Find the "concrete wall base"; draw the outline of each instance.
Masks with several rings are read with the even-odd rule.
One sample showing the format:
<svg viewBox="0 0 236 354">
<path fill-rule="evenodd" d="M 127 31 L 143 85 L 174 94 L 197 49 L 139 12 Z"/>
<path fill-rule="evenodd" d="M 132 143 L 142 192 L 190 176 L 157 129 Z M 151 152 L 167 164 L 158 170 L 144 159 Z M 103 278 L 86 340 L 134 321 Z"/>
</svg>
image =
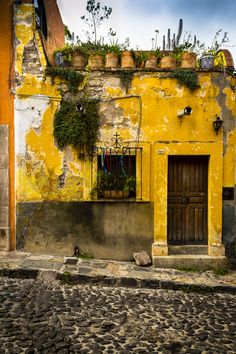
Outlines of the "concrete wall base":
<svg viewBox="0 0 236 354">
<path fill-rule="evenodd" d="M 17 249 L 33 253 L 51 254 L 67 256 L 72 256 L 77 246 L 80 253 L 102 259 L 122 260 L 126 261 L 133 260 L 133 252 L 145 251 L 151 256 L 151 246 L 153 238 L 153 207 L 152 203 L 113 202 L 45 202 L 37 203 L 30 202 L 28 203 L 18 203 L 17 208 Z"/>
<path fill-rule="evenodd" d="M 10 242 L 10 228 L 8 227 L 0 227 L 0 250 L 3 251 L 9 252 L 10 250 L 10 246 L 9 248 Z"/>
<path fill-rule="evenodd" d="M 0 140 L 1 144 L 0 163 L 0 251 L 9 251 L 10 244 L 10 240 L 9 235 L 10 234 L 9 227 L 9 148 L 8 125 L 0 125 Z"/>
</svg>

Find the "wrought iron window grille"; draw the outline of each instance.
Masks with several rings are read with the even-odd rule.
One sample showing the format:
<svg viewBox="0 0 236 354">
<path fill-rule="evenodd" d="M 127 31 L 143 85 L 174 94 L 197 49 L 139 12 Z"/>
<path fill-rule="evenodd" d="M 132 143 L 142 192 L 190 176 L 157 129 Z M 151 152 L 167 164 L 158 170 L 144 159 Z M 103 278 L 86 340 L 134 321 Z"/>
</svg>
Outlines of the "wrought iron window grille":
<svg viewBox="0 0 236 354">
<path fill-rule="evenodd" d="M 94 188 L 98 199 L 122 199 L 126 198 L 135 200 L 138 199 L 142 199 L 142 147 L 133 146 L 129 145 L 132 143 L 123 140 L 117 132 L 111 139 L 111 141 L 106 141 L 103 146 L 96 148 L 97 170 L 97 177 Z"/>
</svg>

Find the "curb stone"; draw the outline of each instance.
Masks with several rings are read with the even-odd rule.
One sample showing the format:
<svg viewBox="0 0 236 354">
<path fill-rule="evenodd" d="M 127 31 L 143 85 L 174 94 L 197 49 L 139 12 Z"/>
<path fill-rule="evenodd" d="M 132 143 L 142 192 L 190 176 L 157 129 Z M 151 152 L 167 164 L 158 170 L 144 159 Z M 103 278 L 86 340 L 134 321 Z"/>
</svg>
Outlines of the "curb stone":
<svg viewBox="0 0 236 354">
<path fill-rule="evenodd" d="M 212 285 L 212 286 L 201 284 L 185 283 L 181 283 L 169 280 L 168 281 L 159 279 L 137 279 L 133 277 L 118 277 L 99 275 L 94 276 L 87 274 L 74 274 L 67 272 L 61 272 L 53 270 L 44 270 L 21 268 L 12 269 L 2 268 L 0 271 L 0 277 L 4 277 L 24 279 L 31 279 L 45 281 L 57 280 L 69 285 L 84 284 L 112 287 L 119 287 L 149 289 L 159 289 L 172 290 L 174 291 L 179 290 L 187 292 L 214 293 L 225 293 L 236 294 L 236 286 L 232 285 Z"/>
<path fill-rule="evenodd" d="M 22 268 L 12 269 L 2 268 L 4 269 L 0 269 L 0 277 L 4 277 L 24 279 L 30 279 L 46 281 L 58 280 L 65 284 L 73 285 L 78 284 L 86 284 L 112 287 L 117 287 L 149 289 L 179 290 L 187 292 L 214 293 L 225 293 L 236 294 L 236 286 L 232 285 L 217 285 L 211 286 L 202 284 L 184 283 L 180 283 L 169 280 L 168 281 L 159 279 L 138 279 L 131 277 L 117 277 L 98 275 L 93 276 L 86 274 L 81 274 L 63 273 L 51 270 L 43 270 Z"/>
<path fill-rule="evenodd" d="M 2 277 L 6 277 L 24 279 L 37 279 L 39 272 L 39 270 L 35 269 L 31 269 L 21 268 L 11 269 L 3 268 L 1 269 L 0 270 L 0 276 Z"/>
</svg>

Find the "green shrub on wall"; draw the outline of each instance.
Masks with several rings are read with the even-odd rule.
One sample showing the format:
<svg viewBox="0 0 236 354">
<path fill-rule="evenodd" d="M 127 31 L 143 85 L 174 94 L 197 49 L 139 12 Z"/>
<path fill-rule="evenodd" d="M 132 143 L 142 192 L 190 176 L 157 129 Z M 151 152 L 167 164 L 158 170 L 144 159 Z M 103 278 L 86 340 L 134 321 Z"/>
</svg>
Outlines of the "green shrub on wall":
<svg viewBox="0 0 236 354">
<path fill-rule="evenodd" d="M 78 152 L 79 157 L 82 158 L 85 154 L 92 155 L 97 139 L 99 126 L 98 107 L 98 101 L 91 100 L 89 101 L 84 101 L 77 104 L 73 102 L 63 101 L 61 102 L 60 109 L 56 112 L 54 122 L 54 136 L 60 149 L 67 145 L 71 145 L 75 147 Z"/>
<path fill-rule="evenodd" d="M 178 70 L 174 70 L 171 75 L 171 78 L 176 78 L 179 83 L 184 85 L 190 89 L 192 91 L 200 87 L 198 80 L 198 76 L 196 71 L 195 70 L 177 69 Z"/>
<path fill-rule="evenodd" d="M 48 67 L 45 72 L 45 74 L 50 76 L 53 82 L 57 76 L 63 80 L 65 80 L 68 85 L 69 91 L 72 93 L 76 93 L 78 86 L 84 79 L 84 75 L 72 69 L 64 68 L 52 68 Z"/>
</svg>

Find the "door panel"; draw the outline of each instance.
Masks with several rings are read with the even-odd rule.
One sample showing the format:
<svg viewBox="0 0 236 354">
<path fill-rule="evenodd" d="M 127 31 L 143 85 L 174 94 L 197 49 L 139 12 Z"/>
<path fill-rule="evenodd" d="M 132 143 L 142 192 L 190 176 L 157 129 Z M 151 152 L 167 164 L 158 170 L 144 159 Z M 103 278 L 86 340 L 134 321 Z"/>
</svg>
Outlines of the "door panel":
<svg viewBox="0 0 236 354">
<path fill-rule="evenodd" d="M 168 244 L 207 244 L 207 191 L 208 169 L 208 156 L 170 156 L 168 160 Z"/>
</svg>

